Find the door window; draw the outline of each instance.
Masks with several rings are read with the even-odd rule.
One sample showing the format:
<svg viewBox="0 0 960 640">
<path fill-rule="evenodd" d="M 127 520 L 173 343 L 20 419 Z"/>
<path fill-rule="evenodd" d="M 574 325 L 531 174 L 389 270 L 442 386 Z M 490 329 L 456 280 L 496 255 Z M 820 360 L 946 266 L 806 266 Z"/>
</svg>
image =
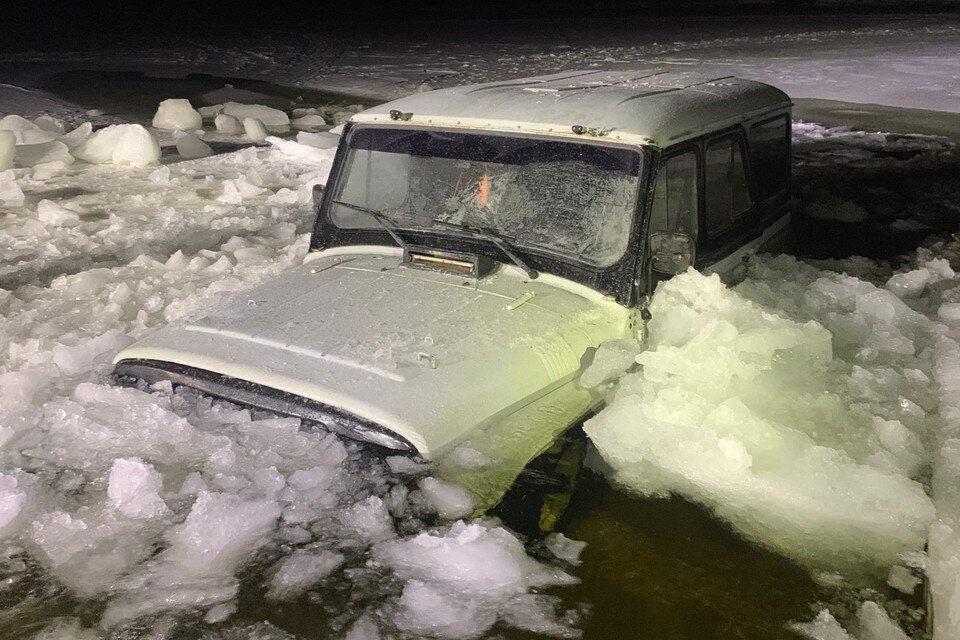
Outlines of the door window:
<svg viewBox="0 0 960 640">
<path fill-rule="evenodd" d="M 669 231 L 681 231 L 687 233 L 693 237 L 697 236 L 697 210 L 698 206 L 697 165 L 696 153 L 692 150 L 669 158 L 660 167 L 655 184 L 651 216 L 650 232 Z"/>
<path fill-rule="evenodd" d="M 788 185 L 790 170 L 790 125 L 787 116 L 783 116 L 752 126 L 749 134 L 752 172 L 754 180 L 754 190 L 759 201 L 768 201 L 785 192 Z"/>
<path fill-rule="evenodd" d="M 730 226 L 735 218 L 748 211 L 752 205 L 748 187 L 741 146 L 738 140 L 731 135 L 711 142 L 707 145 L 705 160 L 705 185 L 706 229 L 709 235 L 715 235 Z"/>
</svg>

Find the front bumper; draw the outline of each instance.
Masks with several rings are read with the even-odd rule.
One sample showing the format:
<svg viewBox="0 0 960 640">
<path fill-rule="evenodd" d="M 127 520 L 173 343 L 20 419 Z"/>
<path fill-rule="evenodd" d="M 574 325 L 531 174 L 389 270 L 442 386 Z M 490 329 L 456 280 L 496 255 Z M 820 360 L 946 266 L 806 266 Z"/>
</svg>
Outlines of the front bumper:
<svg viewBox="0 0 960 640">
<path fill-rule="evenodd" d="M 330 430 L 350 438 L 367 442 L 393 450 L 416 453 L 416 448 L 405 438 L 382 427 L 337 408 L 283 391 L 236 378 L 176 363 L 143 359 L 126 359 L 116 363 L 114 373 L 119 377 L 128 377 L 143 380 L 149 383 L 168 381 L 175 385 L 182 385 L 230 401 L 322 424 Z"/>
</svg>

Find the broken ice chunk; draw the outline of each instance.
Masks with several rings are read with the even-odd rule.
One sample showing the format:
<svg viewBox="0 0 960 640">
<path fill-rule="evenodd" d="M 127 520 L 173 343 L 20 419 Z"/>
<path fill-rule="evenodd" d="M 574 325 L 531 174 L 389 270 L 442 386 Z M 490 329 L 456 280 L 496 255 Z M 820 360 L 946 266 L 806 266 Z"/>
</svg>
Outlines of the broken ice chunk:
<svg viewBox="0 0 960 640">
<path fill-rule="evenodd" d="M 550 534 L 546 539 L 545 544 L 548 550 L 557 558 L 565 561 L 573 565 L 580 565 L 580 556 L 587 543 L 570 539 L 558 532 Z"/>
<path fill-rule="evenodd" d="M 420 488 L 424 495 L 432 506 L 441 517 L 450 520 L 461 518 L 467 516 L 473 511 L 474 503 L 473 497 L 468 490 L 461 485 L 440 480 L 429 476 L 420 482 Z"/>
<path fill-rule="evenodd" d="M 37 206 L 37 216 L 40 221 L 49 226 L 73 226 L 80 223 L 78 213 L 47 199 L 42 199 Z"/>
<path fill-rule="evenodd" d="M 267 597 L 273 600 L 293 600 L 326 577 L 344 562 L 344 556 L 327 550 L 311 551 L 300 550 L 281 561 L 271 581 Z"/>
<path fill-rule="evenodd" d="M 12 168 L 16 149 L 16 139 L 14 133 L 8 130 L 0 130 L 0 171 L 4 171 Z"/>
<path fill-rule="evenodd" d="M 910 569 L 901 565 L 893 565 L 890 570 L 887 580 L 888 585 L 906 594 L 913 594 L 917 586 L 921 583 L 921 579 L 916 576 Z"/>
<path fill-rule="evenodd" d="M 190 134 L 186 134 L 177 139 L 176 146 L 179 155 L 185 159 L 194 159 L 207 157 L 213 154 L 211 147 L 194 135 Z"/>
<path fill-rule="evenodd" d="M 223 113 L 233 116 L 239 119 L 254 119 L 268 127 L 276 127 L 281 128 L 289 125 L 289 118 L 283 111 L 262 105 L 251 104 L 253 105 L 242 104 L 235 102 L 226 102 L 223 106 Z"/>
<path fill-rule="evenodd" d="M 99 130 L 72 150 L 72 154 L 77 158 L 93 164 L 113 163 L 119 165 L 129 165 L 137 167 L 145 167 L 158 161 L 161 154 L 159 145 L 154 137 L 142 126 L 130 124 L 108 126 Z"/>
<path fill-rule="evenodd" d="M 268 134 L 264 125 L 259 119 L 247 117 L 243 121 L 243 125 L 245 133 L 248 139 L 258 142 L 263 141 L 267 138 Z"/>
<path fill-rule="evenodd" d="M 193 108 L 189 100 L 172 98 L 161 101 L 151 124 L 156 128 L 171 130 L 194 130 L 201 129 L 203 124 L 201 114 Z"/>
<path fill-rule="evenodd" d="M 225 134 L 236 134 L 240 132 L 241 128 L 241 123 L 237 118 L 231 115 L 221 113 L 216 115 L 215 120 L 215 126 L 218 131 Z"/>
<path fill-rule="evenodd" d="M 89 122 L 84 122 L 68 133 L 61 136 L 57 139 L 66 145 L 71 150 L 86 140 L 92 133 L 92 124 Z"/>
<path fill-rule="evenodd" d="M 33 167 L 39 164 L 54 162 L 58 161 L 67 164 L 73 163 L 74 159 L 68 147 L 62 142 L 55 140 L 35 144 L 23 144 L 16 147 L 15 161 L 21 167 Z"/>
<path fill-rule="evenodd" d="M 114 508 L 131 519 L 146 519 L 163 515 L 168 512 L 166 505 L 159 494 L 162 484 L 161 475 L 150 465 L 137 458 L 122 458 L 115 460 L 110 472 L 108 487 L 108 495 Z"/>
<path fill-rule="evenodd" d="M 25 202 L 25 197 L 23 192 L 14 178 L 12 169 L 0 173 L 0 203 L 8 206 L 17 207 L 23 206 Z"/>
</svg>

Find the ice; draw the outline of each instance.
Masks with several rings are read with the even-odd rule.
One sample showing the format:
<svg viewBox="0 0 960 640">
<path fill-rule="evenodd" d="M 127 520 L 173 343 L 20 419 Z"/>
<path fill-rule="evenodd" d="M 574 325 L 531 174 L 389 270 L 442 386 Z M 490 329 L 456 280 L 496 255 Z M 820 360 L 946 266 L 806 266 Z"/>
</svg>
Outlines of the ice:
<svg viewBox="0 0 960 640">
<path fill-rule="evenodd" d="M 4 130 L 0 130 L 0 171 L 4 171 L 13 167 L 16 148 L 16 137 L 12 131 Z"/>
<path fill-rule="evenodd" d="M 69 163 L 61 161 L 53 161 L 35 165 L 31 178 L 36 181 L 46 181 L 64 172 L 67 168 Z"/>
<path fill-rule="evenodd" d="M 604 342 L 596 351 L 590 366 L 581 374 L 580 384 L 586 388 L 594 388 L 617 378 L 635 364 L 637 356 L 642 349 L 639 343 L 631 338 Z"/>
<path fill-rule="evenodd" d="M 414 633 L 428 633 L 448 638 L 475 637 L 494 624 L 498 618 L 510 611 L 510 602 L 533 587 L 568 584 L 574 580 L 564 572 L 541 565 L 526 555 L 520 542 L 504 528 L 480 523 L 467 524 L 461 521 L 456 523 L 445 533 L 422 533 L 410 539 L 384 542 L 374 548 L 374 559 L 392 569 L 399 578 L 406 581 L 394 618 L 395 624 L 402 629 Z"/>
<path fill-rule="evenodd" d="M 19 482 L 16 476 L 12 474 L 4 474 L 0 473 L 0 537 L 3 537 L 7 528 L 15 521 L 21 510 L 26 496 L 25 492 L 20 488 Z"/>
<path fill-rule="evenodd" d="M 97 131 L 73 149 L 72 153 L 76 158 L 94 164 L 112 163 L 118 165 L 128 165 L 136 167 L 144 167 L 156 163 L 160 157 L 160 147 L 155 138 L 142 126 L 131 124 L 119 124 L 106 127 Z"/>
<path fill-rule="evenodd" d="M 323 549 L 316 551 L 309 551 L 303 550 L 295 552 L 283 560 L 278 567 L 270 582 L 268 597 L 275 600 L 291 600 L 298 597 L 331 573 L 344 562 L 344 555 Z"/>
<path fill-rule="evenodd" d="M 46 225 L 53 226 L 74 226 L 78 224 L 80 220 L 77 212 L 67 208 L 47 199 L 43 199 L 37 205 L 37 215 L 39 220 Z"/>
<path fill-rule="evenodd" d="M 24 193 L 15 179 L 12 169 L 0 172 L 0 203 L 10 207 L 19 207 L 24 205 L 25 199 Z"/>
<path fill-rule="evenodd" d="M 921 339 L 926 321 L 889 292 L 846 275 L 805 273 L 785 258 L 769 266 L 759 262 L 755 276 L 770 275 L 770 283 L 759 277 L 732 291 L 717 279 L 690 271 L 660 285 L 651 303 L 648 348 L 635 359 L 643 369 L 623 376 L 609 406 L 584 427 L 621 483 L 644 495 L 679 494 L 709 506 L 746 535 L 816 569 L 837 569 L 855 574 L 883 571 L 903 552 L 922 548 L 935 511 L 921 484 L 910 478 L 926 455 L 918 437 L 900 422 L 884 418 L 903 415 L 897 396 L 867 390 L 877 383 L 861 381 L 878 361 L 913 357 L 916 350 L 910 338 Z M 829 320 L 826 327 L 804 317 L 794 320 L 747 300 L 746 296 L 796 310 L 797 303 Z M 900 383 L 899 394 L 926 404 L 925 390 Z M 777 291 L 774 278 L 791 269 L 804 275 Z M 877 393 L 873 406 L 863 404 L 866 393 Z M 834 350 L 859 363 L 855 366 L 834 355 Z"/>
<path fill-rule="evenodd" d="M 198 113 L 205 119 L 215 118 L 222 113 L 223 108 L 223 104 L 213 104 L 215 105 L 203 106 L 197 108 Z"/>
<path fill-rule="evenodd" d="M 185 159 L 195 159 L 207 157 L 213 154 L 211 147 L 196 136 L 191 134 L 187 134 L 178 138 L 176 142 L 176 147 L 179 155 Z"/>
<path fill-rule="evenodd" d="M 42 115 L 33 119 L 33 123 L 40 129 L 54 133 L 58 135 L 62 135 L 66 132 L 63 123 L 58 119 L 49 115 Z"/>
<path fill-rule="evenodd" d="M 244 131 L 248 139 L 258 142 L 266 140 L 268 135 L 267 130 L 262 122 L 258 119 L 249 117 L 245 117 L 242 122 Z"/>
<path fill-rule="evenodd" d="M 28 144 L 39 144 L 53 140 L 59 135 L 41 128 L 29 120 L 19 115 L 12 114 L 0 118 L 0 130 L 10 131 L 15 137 L 17 145 Z"/>
<path fill-rule="evenodd" d="M 262 105 L 250 104 L 242 104 L 235 102 L 226 102 L 223 106 L 223 113 L 230 115 L 242 121 L 249 119 L 255 119 L 261 122 L 264 126 L 274 128 L 284 128 L 288 126 L 290 122 L 289 118 L 283 111 Z"/>
<path fill-rule="evenodd" d="M 314 114 L 306 114 L 292 120 L 290 124 L 297 128 L 318 128 L 328 126 L 322 115 Z"/>
<path fill-rule="evenodd" d="M 275 527 L 280 514 L 280 507 L 275 501 L 259 499 L 245 500 L 228 493 L 201 492 L 183 524 L 172 529 L 166 536 L 168 546 L 152 564 L 145 566 L 141 572 L 128 577 L 129 591 L 109 606 L 103 617 L 105 626 L 112 626 L 121 621 L 173 607 L 211 606 L 232 599 L 237 591 L 235 573 L 242 564 L 249 561 L 258 549 L 269 542 L 269 534 Z"/>
<path fill-rule="evenodd" d="M 46 142 L 31 144 L 21 144 L 16 147 L 15 161 L 19 167 L 33 167 L 40 164 L 59 162 L 70 164 L 75 160 L 66 144 L 57 140 L 52 140 Z"/>
<path fill-rule="evenodd" d="M 803 637 L 812 640 L 855 640 L 852 636 L 848 634 L 830 613 L 827 609 L 822 609 L 814 620 L 806 623 L 792 623 L 789 627 Z"/>
<path fill-rule="evenodd" d="M 429 467 L 418 463 L 409 456 L 388 456 L 384 459 L 388 465 L 391 472 L 395 474 L 401 474 L 416 475 L 425 471 Z"/>
<path fill-rule="evenodd" d="M 329 162 L 329 151 L 290 140 L 281 139 L 273 136 L 269 136 L 264 139 L 282 153 L 296 157 L 305 161 L 320 163 L 323 162 Z"/>
<path fill-rule="evenodd" d="M 240 133 L 241 129 L 241 123 L 237 118 L 231 115 L 220 113 L 215 116 L 215 128 L 221 133 L 233 135 Z"/>
<path fill-rule="evenodd" d="M 101 335 L 84 340 L 73 346 L 58 344 L 53 348 L 52 357 L 53 362 L 62 373 L 68 376 L 76 375 L 88 370 L 95 362 L 109 360 L 116 352 L 134 342 L 131 338 L 117 330 L 110 330 Z"/>
<path fill-rule="evenodd" d="M 474 505 L 473 497 L 467 489 L 460 485 L 430 477 L 423 479 L 420 483 L 420 489 L 434 509 L 442 518 L 453 520 L 465 517 L 472 513 Z"/>
<path fill-rule="evenodd" d="M 69 132 L 59 137 L 58 140 L 66 145 L 70 149 L 72 150 L 86 140 L 92 133 L 92 124 L 88 122 L 84 122 Z"/>
<path fill-rule="evenodd" d="M 575 566 L 580 564 L 580 555 L 586 546 L 585 542 L 578 541 L 569 539 L 561 533 L 557 532 L 549 534 L 545 540 L 545 544 L 547 548 L 554 556 Z"/>
<path fill-rule="evenodd" d="M 916 588 L 922 581 L 909 568 L 899 565 L 895 565 L 891 567 L 887 580 L 888 585 L 906 594 L 913 594 Z"/>
<path fill-rule="evenodd" d="M 80 621 L 76 619 L 66 618 L 62 618 L 56 620 L 42 629 L 34 638 L 34 640 L 100 640 L 100 637 L 95 630 L 82 627 Z"/>
<path fill-rule="evenodd" d="M 162 487 L 162 476 L 151 466 L 136 458 L 120 458 L 115 461 L 109 475 L 108 486 L 108 495 L 114 507 L 124 515 L 133 519 L 153 518 L 167 514 L 168 510 L 159 493 Z"/>
<path fill-rule="evenodd" d="M 321 133 L 299 132 L 296 137 L 298 143 L 322 149 L 332 149 L 336 148 L 340 141 L 340 136 L 331 132 Z"/>
<path fill-rule="evenodd" d="M 164 100 L 160 103 L 152 121 L 152 127 L 170 130 L 184 130 L 188 131 L 202 129 L 203 123 L 201 114 L 193 108 L 189 100 L 172 98 Z"/>
<path fill-rule="evenodd" d="M 395 617 L 395 623 L 402 631 L 415 634 L 424 634 L 431 637 L 454 638 L 477 638 L 496 623 L 497 613 L 495 609 L 483 606 L 480 602 L 463 598 L 458 595 L 424 583 L 418 580 L 411 580 L 406 584 L 399 602 L 399 610 Z"/>
<path fill-rule="evenodd" d="M 341 523 L 357 537 L 366 542 L 377 542 L 391 538 L 394 534 L 392 519 L 382 499 L 376 496 L 370 497 L 343 510 L 339 516 Z"/>
<path fill-rule="evenodd" d="M 907 636 L 897 624 L 891 619 L 883 608 L 875 602 L 867 601 L 862 604 L 858 612 L 858 620 L 860 627 L 860 640 L 909 640 Z"/>
</svg>

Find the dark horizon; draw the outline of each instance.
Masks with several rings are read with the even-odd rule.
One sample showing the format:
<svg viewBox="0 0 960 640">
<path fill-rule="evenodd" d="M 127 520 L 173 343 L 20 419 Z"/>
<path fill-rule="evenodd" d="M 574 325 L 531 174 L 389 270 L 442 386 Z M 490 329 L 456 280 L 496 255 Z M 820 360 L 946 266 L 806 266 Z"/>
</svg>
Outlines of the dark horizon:
<svg viewBox="0 0 960 640">
<path fill-rule="evenodd" d="M 6 25 L 0 40 L 0 50 L 11 52 L 40 49 L 59 50 L 93 48 L 144 36 L 167 36 L 173 41 L 184 37 L 197 38 L 235 34 L 254 34 L 269 31 L 322 31 L 335 27 L 351 31 L 376 25 L 389 29 L 411 27 L 420 22 L 481 23 L 489 21 L 581 23 L 637 22 L 647 18 L 697 18 L 800 14 L 811 15 L 960 13 L 960 0 L 555 0 L 534 0 L 521 3 L 499 0 L 480 3 L 454 3 L 438 0 L 415 2 L 323 2 L 310 4 L 293 0 L 274 0 L 266 12 L 261 5 L 175 0 L 147 5 L 134 5 L 123 0 L 104 0 L 96 2 L 71 2 L 67 0 L 38 0 L 34 2 L 7 2 L 0 4 L 0 22 Z"/>
</svg>

